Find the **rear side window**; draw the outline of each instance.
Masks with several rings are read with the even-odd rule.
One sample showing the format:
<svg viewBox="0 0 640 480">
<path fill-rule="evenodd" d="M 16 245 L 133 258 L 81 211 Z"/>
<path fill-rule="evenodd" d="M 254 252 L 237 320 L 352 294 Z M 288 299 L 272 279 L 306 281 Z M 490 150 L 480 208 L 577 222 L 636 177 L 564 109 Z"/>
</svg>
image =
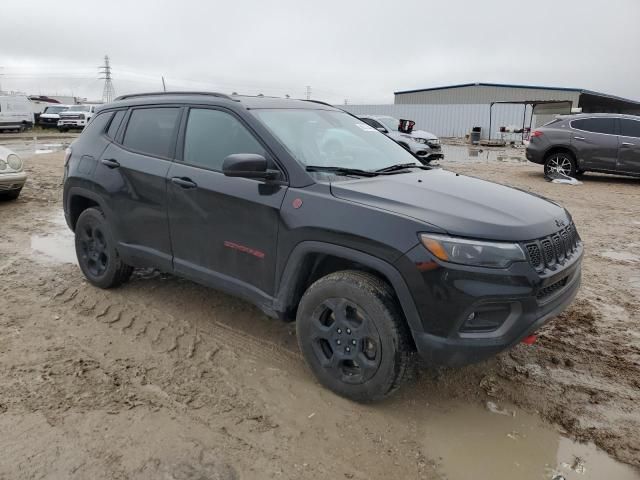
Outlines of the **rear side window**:
<svg viewBox="0 0 640 480">
<path fill-rule="evenodd" d="M 106 133 L 109 138 L 114 139 L 116 135 L 121 122 L 125 114 L 125 110 L 118 110 L 114 115 L 112 119 L 108 129 Z"/>
<path fill-rule="evenodd" d="M 90 134 L 100 134 L 104 132 L 114 112 L 105 112 L 97 115 L 91 118 L 91 119 L 83 131 L 83 136 Z"/>
<path fill-rule="evenodd" d="M 153 156 L 163 157 L 167 158 L 171 155 L 175 129 L 179 113 L 179 108 L 171 107 L 165 107 L 161 108 L 156 108 L 134 109 L 131 114 L 124 137 L 123 142 L 124 146 L 133 150 Z"/>
<path fill-rule="evenodd" d="M 640 121 L 625 119 L 620 119 L 620 123 L 621 135 L 623 136 L 640 138 Z"/>
<path fill-rule="evenodd" d="M 572 128 L 589 132 L 608 134 L 615 134 L 615 118 L 590 118 L 588 119 L 581 119 L 572 121 L 571 124 Z"/>
<path fill-rule="evenodd" d="M 383 125 L 376 121 L 376 120 L 368 118 L 362 118 L 361 120 L 370 126 L 376 128 L 385 128 Z"/>
<path fill-rule="evenodd" d="M 185 135 L 184 152 L 184 162 L 220 171 L 224 160 L 228 155 L 240 153 L 252 153 L 266 156 L 265 150 L 255 138 L 240 121 L 230 114 L 219 110 L 201 109 L 192 109 L 190 112 Z"/>
</svg>

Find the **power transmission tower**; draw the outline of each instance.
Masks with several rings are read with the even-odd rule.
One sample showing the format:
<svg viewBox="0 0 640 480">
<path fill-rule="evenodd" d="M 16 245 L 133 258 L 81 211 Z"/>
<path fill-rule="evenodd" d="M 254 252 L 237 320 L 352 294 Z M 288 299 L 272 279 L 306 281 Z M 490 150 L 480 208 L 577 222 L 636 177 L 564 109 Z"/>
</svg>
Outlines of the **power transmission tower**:
<svg viewBox="0 0 640 480">
<path fill-rule="evenodd" d="M 108 55 L 105 55 L 104 60 L 104 65 L 99 68 L 99 72 L 102 76 L 98 78 L 105 80 L 102 98 L 103 103 L 109 103 L 113 101 L 114 93 L 114 87 L 113 87 L 110 62 Z"/>
<path fill-rule="evenodd" d="M 309 100 L 310 100 L 311 96 L 311 86 L 306 86 L 306 99 Z"/>
</svg>

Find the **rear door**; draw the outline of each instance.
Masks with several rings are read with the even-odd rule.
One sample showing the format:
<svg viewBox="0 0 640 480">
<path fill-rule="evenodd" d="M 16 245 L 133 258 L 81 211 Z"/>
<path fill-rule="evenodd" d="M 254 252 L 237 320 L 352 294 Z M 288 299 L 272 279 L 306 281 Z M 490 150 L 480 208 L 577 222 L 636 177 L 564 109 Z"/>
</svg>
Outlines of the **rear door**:
<svg viewBox="0 0 640 480">
<path fill-rule="evenodd" d="M 107 198 L 110 211 L 107 217 L 115 233 L 121 254 L 127 262 L 137 266 L 148 266 L 171 272 L 172 262 L 167 213 L 166 178 L 175 150 L 175 142 L 182 108 L 175 106 L 134 107 L 126 114 L 122 127 L 108 128 L 107 135 L 115 135 L 116 141 L 109 144 L 98 163 L 95 183 L 103 189 L 102 195 Z"/>
<path fill-rule="evenodd" d="M 273 294 L 277 239 L 281 206 L 287 187 L 282 183 L 266 183 L 260 180 L 226 177 L 221 171 L 225 157 L 237 153 L 255 153 L 270 158 L 270 154 L 249 128 L 235 115 L 223 109 L 200 107 L 191 109 L 183 123 L 183 155 L 171 165 L 168 175 L 170 231 L 173 250 L 175 271 L 200 282 L 232 291 L 237 294 L 254 299 L 259 297 L 267 301 Z"/>
<path fill-rule="evenodd" d="M 618 158 L 618 171 L 631 173 L 640 174 L 640 120 L 636 120 L 620 118 L 620 135 L 619 140 L 620 142 Z"/>
<path fill-rule="evenodd" d="M 571 121 L 572 135 L 571 142 L 574 147 L 579 159 L 581 167 L 586 170 L 595 169 L 615 171 L 618 160 L 618 140 L 616 123 L 616 119 L 611 117 L 595 117 L 591 118 L 582 118 Z"/>
</svg>

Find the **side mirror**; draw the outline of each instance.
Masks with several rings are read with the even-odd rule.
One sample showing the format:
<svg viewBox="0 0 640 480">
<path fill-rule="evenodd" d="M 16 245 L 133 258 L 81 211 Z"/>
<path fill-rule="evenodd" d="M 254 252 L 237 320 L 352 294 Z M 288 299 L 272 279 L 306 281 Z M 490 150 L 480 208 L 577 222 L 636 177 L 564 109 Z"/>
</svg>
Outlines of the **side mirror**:
<svg viewBox="0 0 640 480">
<path fill-rule="evenodd" d="M 377 130 L 382 133 L 388 133 L 388 130 L 386 128 L 382 127 L 376 127 L 376 131 Z"/>
<path fill-rule="evenodd" d="M 243 153 L 228 155 L 223 162 L 222 171 L 225 176 L 232 177 L 254 178 L 267 179 L 275 179 L 279 172 L 275 170 L 269 170 L 267 161 L 264 156 L 256 154 Z"/>
</svg>

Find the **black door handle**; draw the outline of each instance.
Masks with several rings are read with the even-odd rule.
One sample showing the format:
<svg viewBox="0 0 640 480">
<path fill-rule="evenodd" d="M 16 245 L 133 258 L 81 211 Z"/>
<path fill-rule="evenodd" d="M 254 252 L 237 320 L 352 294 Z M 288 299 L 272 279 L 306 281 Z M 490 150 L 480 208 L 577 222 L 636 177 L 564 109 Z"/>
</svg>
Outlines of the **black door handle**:
<svg viewBox="0 0 640 480">
<path fill-rule="evenodd" d="M 108 168 L 113 169 L 120 167 L 120 164 L 117 160 L 113 159 L 102 159 L 101 162 L 103 164 L 108 167 Z"/>
<path fill-rule="evenodd" d="M 190 189 L 197 188 L 197 184 L 190 179 L 185 177 L 172 177 L 171 180 L 173 183 L 185 189 Z"/>
</svg>

